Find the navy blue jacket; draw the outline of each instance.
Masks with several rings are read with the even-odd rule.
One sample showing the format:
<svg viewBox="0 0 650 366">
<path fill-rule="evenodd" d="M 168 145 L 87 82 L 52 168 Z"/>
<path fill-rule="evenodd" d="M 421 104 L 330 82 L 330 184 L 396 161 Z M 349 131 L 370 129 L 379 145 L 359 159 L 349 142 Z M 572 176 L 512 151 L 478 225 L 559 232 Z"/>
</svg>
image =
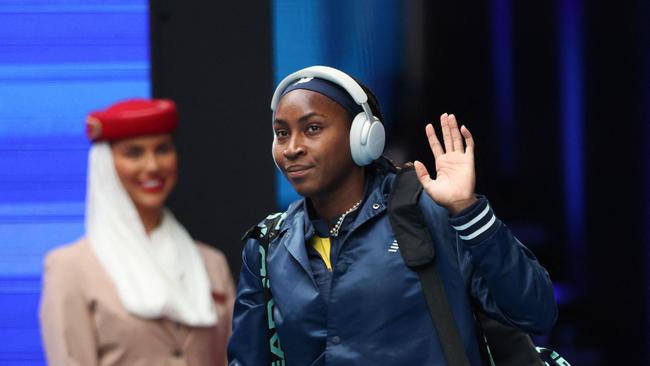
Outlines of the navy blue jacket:
<svg viewBox="0 0 650 366">
<path fill-rule="evenodd" d="M 371 176 L 366 197 L 348 231 L 342 233 L 336 264 L 333 269 L 329 299 L 321 296 L 310 266 L 306 243 L 314 234 L 314 228 L 306 213 L 303 199 L 290 206 L 277 238 L 270 243 L 267 261 L 272 294 L 276 304 L 274 319 L 288 365 L 446 365 L 445 361 L 417 274 L 406 266 L 399 252 L 394 250 L 394 237 L 386 209 L 395 173 L 385 169 Z M 435 265 L 441 277 L 448 300 L 472 365 L 481 365 L 470 299 L 474 297 L 491 317 L 533 333 L 544 333 L 550 330 L 556 318 L 557 310 L 548 274 L 528 249 L 521 244 L 494 214 L 485 198 L 457 216 L 450 218 L 448 212 L 423 193 L 419 203 L 436 247 Z M 234 312 L 233 332 L 228 349 L 230 365 L 268 365 L 267 333 L 264 324 L 265 301 L 259 274 L 261 264 L 257 241 L 250 238 L 243 249 L 243 260 Z"/>
</svg>

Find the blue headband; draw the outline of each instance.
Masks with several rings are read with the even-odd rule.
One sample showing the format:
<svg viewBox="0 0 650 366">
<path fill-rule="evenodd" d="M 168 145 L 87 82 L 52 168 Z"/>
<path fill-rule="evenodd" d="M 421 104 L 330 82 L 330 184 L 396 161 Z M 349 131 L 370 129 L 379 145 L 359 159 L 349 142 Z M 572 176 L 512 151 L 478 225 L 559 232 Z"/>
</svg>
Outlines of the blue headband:
<svg viewBox="0 0 650 366">
<path fill-rule="evenodd" d="M 344 108 L 350 115 L 352 117 L 363 111 L 362 107 L 358 105 L 345 89 L 334 83 L 327 80 L 316 78 L 302 78 L 289 86 L 282 92 L 281 97 L 294 90 L 301 89 L 313 91 L 321 94 L 329 98 Z"/>
</svg>

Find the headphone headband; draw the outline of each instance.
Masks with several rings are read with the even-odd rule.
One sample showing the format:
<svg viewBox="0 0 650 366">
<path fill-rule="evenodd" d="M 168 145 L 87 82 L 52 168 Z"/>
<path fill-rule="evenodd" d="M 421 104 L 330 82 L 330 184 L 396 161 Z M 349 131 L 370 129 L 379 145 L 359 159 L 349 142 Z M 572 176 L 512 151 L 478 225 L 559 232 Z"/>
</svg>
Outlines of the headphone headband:
<svg viewBox="0 0 650 366">
<path fill-rule="evenodd" d="M 307 78 L 314 77 L 330 81 L 340 86 L 347 91 L 356 103 L 360 105 L 366 114 L 369 121 L 373 121 L 373 115 L 370 107 L 367 102 L 368 98 L 366 94 L 359 84 L 351 77 L 345 73 L 337 69 L 326 66 L 312 66 L 297 71 L 285 77 L 278 85 L 275 90 L 271 103 L 271 110 L 275 111 L 280 98 L 284 90 L 292 83 L 303 78 Z M 365 144 L 366 140 L 361 142 Z"/>
<path fill-rule="evenodd" d="M 380 156 L 383 150 L 385 142 L 385 132 L 382 123 L 373 114 L 368 101 L 368 96 L 360 85 L 351 77 L 345 73 L 332 67 L 322 66 L 311 66 L 292 73 L 283 79 L 276 88 L 271 103 L 271 110 L 275 113 L 276 108 L 283 93 L 292 83 L 304 78 L 316 78 L 325 80 L 333 83 L 344 89 L 356 103 L 362 107 L 363 111 L 359 113 L 353 118 L 350 130 L 350 147 L 352 158 L 357 165 L 364 166 L 369 164 Z"/>
</svg>

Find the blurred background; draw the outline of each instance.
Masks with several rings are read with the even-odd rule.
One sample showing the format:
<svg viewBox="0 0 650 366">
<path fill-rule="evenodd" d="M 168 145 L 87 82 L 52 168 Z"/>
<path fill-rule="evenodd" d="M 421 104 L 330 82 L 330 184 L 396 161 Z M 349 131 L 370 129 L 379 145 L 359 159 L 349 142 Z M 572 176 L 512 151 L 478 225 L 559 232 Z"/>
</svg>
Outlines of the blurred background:
<svg viewBox="0 0 650 366">
<path fill-rule="evenodd" d="M 489 197 L 498 215 L 538 257 L 554 281 L 561 314 L 552 333 L 535 339 L 538 345 L 556 349 L 574 365 L 649 365 L 650 297 L 650 111 L 650 2 L 644 0 L 617 2 L 570 0 L 519 2 L 511 0 L 457 1 L 325 0 L 221 1 L 213 2 L 157 0 L 0 0 L 0 365 L 44 365 L 37 315 L 43 257 L 49 249 L 77 240 L 83 233 L 87 143 L 84 134 L 85 114 L 120 99 L 141 96 L 170 97 L 178 102 L 182 122 L 177 137 L 182 176 L 169 204 L 194 237 L 224 250 L 235 276 L 240 268 L 241 234 L 267 214 L 282 209 L 297 196 L 276 171 L 271 160 L 270 99 L 276 82 L 301 67 L 319 64 L 340 68 L 365 82 L 380 98 L 388 134 L 387 156 L 400 163 L 418 158 L 432 167 L 433 160 L 424 135 L 424 125 L 446 111 L 454 114 L 473 132 L 477 145 L 477 190 Z"/>
</svg>

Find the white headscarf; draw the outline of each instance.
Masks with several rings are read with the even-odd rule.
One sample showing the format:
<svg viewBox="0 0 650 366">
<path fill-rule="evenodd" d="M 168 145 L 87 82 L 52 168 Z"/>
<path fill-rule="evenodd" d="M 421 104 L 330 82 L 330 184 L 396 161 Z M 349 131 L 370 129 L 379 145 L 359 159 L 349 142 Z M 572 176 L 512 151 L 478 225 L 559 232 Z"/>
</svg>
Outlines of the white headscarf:
<svg viewBox="0 0 650 366">
<path fill-rule="evenodd" d="M 93 144 L 89 156 L 87 201 L 86 206 L 86 232 L 92 248 L 115 285 L 122 303 L 129 313 L 146 319 L 167 318 L 191 326 L 210 326 L 217 323 L 217 315 L 211 295 L 211 287 L 205 266 L 195 243 L 169 210 L 164 209 L 161 224 L 148 236 L 134 205 L 118 178 L 109 144 L 105 142 Z"/>
</svg>

